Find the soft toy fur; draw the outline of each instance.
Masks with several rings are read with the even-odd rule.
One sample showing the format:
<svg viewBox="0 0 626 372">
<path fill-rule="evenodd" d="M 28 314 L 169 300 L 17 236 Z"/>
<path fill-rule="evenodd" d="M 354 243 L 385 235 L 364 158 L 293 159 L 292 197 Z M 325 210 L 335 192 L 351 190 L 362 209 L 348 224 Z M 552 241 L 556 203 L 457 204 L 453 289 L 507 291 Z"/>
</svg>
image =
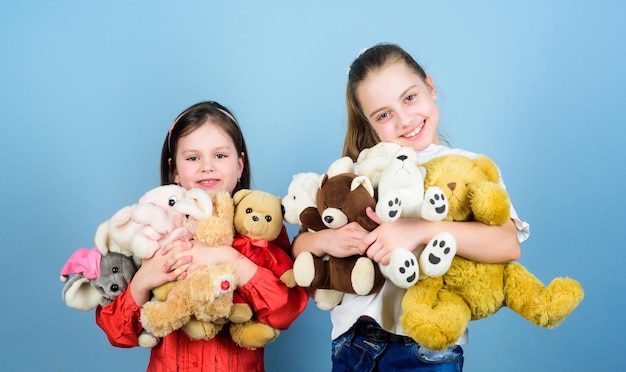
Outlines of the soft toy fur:
<svg viewBox="0 0 626 372">
<path fill-rule="evenodd" d="M 97 306 L 104 306 L 112 302 L 127 286 L 137 270 L 132 258 L 115 252 L 109 252 L 104 255 L 96 248 L 78 248 L 70 257 L 62 268 L 60 279 L 65 283 L 62 293 L 62 298 L 68 307 L 84 311 L 94 310 Z"/>
<path fill-rule="evenodd" d="M 364 255 L 355 255 L 350 257 L 338 258 L 327 255 L 323 257 L 318 257 L 308 252 L 301 252 L 294 262 L 294 273 L 297 284 L 303 287 L 307 287 L 313 290 L 313 298 L 319 309 L 330 310 L 340 303 L 344 293 L 366 295 L 377 292 L 384 283 L 384 278 L 377 264 Z M 364 229 L 372 230 L 378 225 L 365 214 L 367 207 L 375 208 L 374 190 L 368 177 L 354 175 L 351 160 L 342 158 L 331 165 L 329 172 L 322 177 L 316 196 L 316 207 L 308 207 L 300 215 L 300 220 L 305 227 L 312 231 L 317 231 L 328 228 L 338 228 L 356 220 Z M 339 164 L 349 164 L 349 168 Z M 349 172 L 334 174 L 345 170 Z"/>
<path fill-rule="evenodd" d="M 359 154 L 358 174 L 367 176 L 371 180 L 377 180 L 377 196 L 376 213 L 384 222 L 392 222 L 401 217 L 419 217 L 431 221 L 440 221 L 447 217 L 448 211 L 448 202 L 442 190 L 436 186 L 424 187 L 426 170 L 423 166 L 418 166 L 418 160 L 415 150 L 388 142 L 381 142 L 371 148 L 365 149 Z M 447 271 L 456 252 L 456 240 L 449 232 L 441 232 L 434 236 L 428 243 L 413 250 L 412 254 L 408 254 L 406 249 L 396 249 L 392 252 L 389 266 L 381 266 L 382 273 L 399 287 L 408 288 L 420 278 L 432 276 L 440 276 Z"/>
<path fill-rule="evenodd" d="M 406 333 L 420 344 L 430 349 L 439 350 L 453 345 L 464 332 L 470 320 L 478 320 L 492 315 L 502 307 L 506 306 L 534 324 L 548 328 L 554 328 L 577 307 L 584 295 L 581 285 L 573 279 L 557 277 L 547 287 L 518 262 L 495 264 L 479 263 L 455 256 L 447 273 L 440 277 L 424 279 L 408 289 L 402 301 L 403 314 L 399 320 Z M 475 220 L 494 225 L 506 223 L 510 218 L 510 203 L 508 195 L 500 183 L 500 175 L 497 167 L 489 158 L 482 156 L 472 159 L 458 155 L 446 155 L 426 162 L 426 186 L 438 186 L 446 193 L 450 210 L 446 219 L 456 221 Z"/>
<path fill-rule="evenodd" d="M 296 286 L 292 267 L 293 263 L 289 255 L 283 250 L 271 242 L 279 236 L 283 228 L 283 219 L 280 198 L 269 193 L 257 190 L 242 189 L 232 196 L 235 206 L 234 224 L 236 235 L 232 246 L 259 266 L 270 270 L 290 288 Z M 232 339 L 240 346 L 250 349 L 256 349 L 264 346 L 278 337 L 280 331 L 251 317 L 248 321 L 230 324 L 230 331 Z M 234 301 L 235 305 L 248 306 L 243 298 L 235 293 Z"/>
<path fill-rule="evenodd" d="M 117 252 L 110 252 L 107 246 L 102 246 L 89 249 L 85 248 L 78 248 L 66 262 L 61 271 L 61 281 L 65 283 L 62 293 L 62 298 L 68 307 L 84 311 L 89 311 L 99 306 L 105 306 L 109 304 L 126 289 L 132 278 L 139 268 L 133 258 Z M 158 343 L 158 339 L 143 330 L 138 337 L 139 345 L 146 348 L 154 347 Z"/>
<path fill-rule="evenodd" d="M 292 177 L 292 181 L 288 187 L 287 194 L 282 198 L 281 202 L 284 213 L 283 219 L 287 222 L 294 225 L 302 225 L 300 218 L 300 213 L 309 207 L 316 207 L 316 196 L 322 175 L 312 172 L 297 173 Z"/>
<path fill-rule="evenodd" d="M 238 277 L 231 265 L 208 265 L 197 269 L 188 275 L 187 279 L 175 281 L 153 291 L 154 296 L 158 301 L 150 301 L 144 305 L 141 314 L 142 325 L 151 333 L 160 337 L 180 328 L 192 339 L 211 339 L 221 330 L 223 326 L 233 316 L 233 293 L 237 286 Z M 234 232 L 233 221 L 234 206 L 231 197 L 225 192 L 210 197 L 206 192 L 200 189 L 192 189 L 186 192 L 185 197 L 175 205 L 176 210 L 189 216 L 189 222 L 185 225 L 193 231 L 194 238 L 209 246 L 232 245 Z M 173 286 L 173 291 L 168 295 Z"/>
<path fill-rule="evenodd" d="M 178 239 L 188 236 L 188 232 L 183 226 L 184 215 L 174 210 L 175 203 L 184 197 L 186 190 L 180 186 L 171 184 L 157 187 L 148 191 L 134 204 L 124 207 L 119 210 L 96 231 L 96 246 L 104 246 L 115 247 L 115 251 L 139 259 L 150 258 L 158 248 Z"/>
</svg>

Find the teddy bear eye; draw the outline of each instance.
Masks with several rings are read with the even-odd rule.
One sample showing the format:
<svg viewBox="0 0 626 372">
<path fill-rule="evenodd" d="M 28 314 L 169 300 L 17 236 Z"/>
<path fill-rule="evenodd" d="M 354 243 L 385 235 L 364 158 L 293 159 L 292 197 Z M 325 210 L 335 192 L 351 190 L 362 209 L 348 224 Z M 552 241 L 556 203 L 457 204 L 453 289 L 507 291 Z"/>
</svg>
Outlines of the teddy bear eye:
<svg viewBox="0 0 626 372">
<path fill-rule="evenodd" d="M 118 267 L 114 267 L 111 269 L 113 273 L 118 273 L 120 271 Z"/>
<path fill-rule="evenodd" d="M 168 205 L 170 206 L 174 206 L 177 202 L 178 198 L 175 196 L 170 196 L 169 200 L 168 201 Z"/>
<path fill-rule="evenodd" d="M 265 218 L 265 219 L 268 223 L 272 221 L 272 217 L 270 215 L 266 215 Z"/>
<path fill-rule="evenodd" d="M 246 213 L 249 214 L 253 212 L 252 208 L 246 208 Z"/>
</svg>

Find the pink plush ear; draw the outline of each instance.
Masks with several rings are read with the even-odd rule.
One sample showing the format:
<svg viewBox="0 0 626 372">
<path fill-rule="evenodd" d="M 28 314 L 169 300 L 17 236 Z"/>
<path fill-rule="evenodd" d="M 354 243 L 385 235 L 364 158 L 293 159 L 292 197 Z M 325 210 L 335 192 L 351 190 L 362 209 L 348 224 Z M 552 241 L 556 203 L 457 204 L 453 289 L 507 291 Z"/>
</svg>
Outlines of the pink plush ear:
<svg viewBox="0 0 626 372">
<path fill-rule="evenodd" d="M 66 281 L 70 274 L 80 274 L 89 279 L 94 279 L 100 276 L 100 265 L 102 254 L 95 248 L 78 248 L 69 258 L 61 270 L 61 280 Z"/>
</svg>

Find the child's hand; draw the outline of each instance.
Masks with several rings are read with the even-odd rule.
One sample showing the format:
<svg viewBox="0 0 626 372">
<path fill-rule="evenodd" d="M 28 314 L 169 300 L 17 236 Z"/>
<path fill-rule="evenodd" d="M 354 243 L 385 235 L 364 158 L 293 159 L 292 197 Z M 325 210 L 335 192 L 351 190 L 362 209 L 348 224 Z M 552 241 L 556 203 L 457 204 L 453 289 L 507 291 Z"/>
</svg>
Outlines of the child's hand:
<svg viewBox="0 0 626 372">
<path fill-rule="evenodd" d="M 188 255 L 184 255 L 184 251 L 189 249 L 191 245 L 188 241 L 179 241 L 170 244 L 157 250 L 151 258 L 144 259 L 141 266 L 133 277 L 130 287 L 132 297 L 138 305 L 142 305 L 150 299 L 150 294 L 151 290 L 171 281 L 176 280 L 179 276 L 184 275 L 192 259 Z"/>
<path fill-rule="evenodd" d="M 380 225 L 364 238 L 364 242 L 368 248 L 364 251 L 371 259 L 384 265 L 389 264 L 391 253 L 397 248 L 404 248 L 410 250 L 414 250 L 421 244 L 426 244 L 429 240 L 427 226 L 430 222 L 421 219 L 413 218 L 401 218 L 394 222 L 390 223 L 383 223 L 369 207 L 367 211 L 368 216 Z"/>
<path fill-rule="evenodd" d="M 164 273 L 167 273 L 168 280 L 171 281 L 178 279 L 178 278 L 183 279 L 187 276 L 187 271 L 192 262 L 192 256 L 189 251 L 194 245 L 187 239 L 181 239 L 173 242 L 159 249 L 161 256 L 167 256 L 167 260 L 163 264 L 161 268 Z"/>
<path fill-rule="evenodd" d="M 239 252 L 232 247 L 228 246 L 224 246 L 210 247 L 198 241 L 192 241 L 192 247 L 185 251 L 184 254 L 188 256 L 191 260 L 187 270 L 189 273 L 192 272 L 199 267 L 203 265 L 233 264 L 234 260 L 239 256 Z"/>
</svg>

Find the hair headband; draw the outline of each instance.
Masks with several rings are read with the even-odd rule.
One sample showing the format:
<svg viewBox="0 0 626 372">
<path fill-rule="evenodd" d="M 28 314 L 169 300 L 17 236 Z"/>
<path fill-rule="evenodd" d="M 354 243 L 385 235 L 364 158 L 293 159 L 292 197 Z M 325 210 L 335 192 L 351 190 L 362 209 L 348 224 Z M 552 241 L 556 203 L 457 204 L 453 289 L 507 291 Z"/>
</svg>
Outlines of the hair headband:
<svg viewBox="0 0 626 372">
<path fill-rule="evenodd" d="M 168 131 L 168 149 L 171 155 L 171 143 L 170 145 L 171 135 L 172 131 L 179 120 L 191 110 L 192 109 L 188 109 L 183 112 L 172 122 Z M 216 106 L 212 106 L 216 109 L 222 113 L 230 119 L 237 125 L 238 125 L 238 123 L 234 116 L 227 111 Z"/>
</svg>

